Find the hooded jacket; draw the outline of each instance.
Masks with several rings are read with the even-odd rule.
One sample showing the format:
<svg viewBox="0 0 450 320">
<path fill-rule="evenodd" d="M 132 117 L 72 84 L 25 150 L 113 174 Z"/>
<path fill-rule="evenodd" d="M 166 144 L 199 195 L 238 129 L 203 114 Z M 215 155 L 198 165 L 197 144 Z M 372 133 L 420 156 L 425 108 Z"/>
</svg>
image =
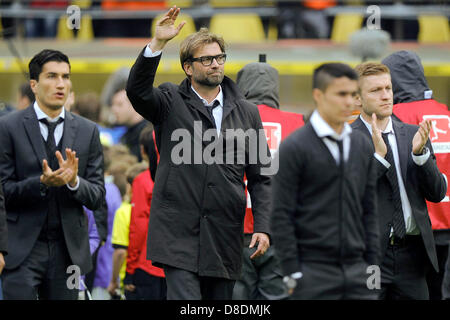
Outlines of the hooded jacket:
<svg viewBox="0 0 450 320">
<path fill-rule="evenodd" d="M 418 55 L 411 51 L 404 50 L 396 52 L 385 58 L 382 62 L 384 64 L 390 69 L 394 96 L 394 104 L 413 102 L 431 98 L 432 91 L 430 89 L 424 74 L 424 69 L 421 63 L 421 61 Z"/>
<path fill-rule="evenodd" d="M 272 156 L 277 152 L 280 142 L 296 129 L 304 125 L 303 115 L 279 110 L 279 76 L 278 71 L 267 63 L 256 62 L 245 65 L 238 73 L 236 84 L 245 96 L 247 100 L 257 105 Z M 244 223 L 244 233 L 249 234 L 253 233 L 253 220 L 251 200 L 247 195 L 247 205 Z"/>
<path fill-rule="evenodd" d="M 411 51 L 400 51 L 392 54 L 381 62 L 390 68 L 394 97 L 394 104 L 393 111 L 394 115 L 402 121 L 406 123 L 418 125 L 423 119 L 428 119 L 432 121 L 432 127 L 429 138 L 433 148 L 438 168 L 447 178 L 447 190 L 445 198 L 439 203 L 426 202 L 431 221 L 433 230 L 445 230 L 450 231 L 450 199 L 448 185 L 448 181 L 450 177 L 450 112 L 446 105 L 439 103 L 432 98 L 432 92 L 429 87 L 424 74 L 424 69 L 418 55 Z"/>
</svg>

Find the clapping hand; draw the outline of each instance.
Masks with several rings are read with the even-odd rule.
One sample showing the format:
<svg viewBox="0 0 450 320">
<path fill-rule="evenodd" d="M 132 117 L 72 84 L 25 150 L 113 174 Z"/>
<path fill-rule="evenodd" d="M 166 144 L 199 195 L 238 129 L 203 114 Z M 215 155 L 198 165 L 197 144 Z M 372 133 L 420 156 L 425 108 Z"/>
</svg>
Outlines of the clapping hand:
<svg viewBox="0 0 450 320">
<path fill-rule="evenodd" d="M 431 129 L 432 125 L 430 120 L 423 120 L 423 121 L 419 123 L 419 128 L 418 130 L 414 136 L 412 142 L 412 150 L 413 154 L 418 155 L 422 154 L 423 149 L 428 139 Z"/>
<path fill-rule="evenodd" d="M 377 117 L 375 113 L 373 113 L 372 116 L 372 120 L 371 124 L 372 128 L 372 138 L 375 149 L 375 152 L 380 156 L 384 158 L 387 152 L 387 147 L 382 137 L 381 131 L 377 126 Z"/>
<path fill-rule="evenodd" d="M 70 149 L 66 149 L 66 154 L 67 158 L 65 161 L 58 150 L 55 154 L 59 164 L 60 168 L 54 171 L 49 167 L 47 160 L 43 159 L 43 171 L 40 177 L 40 181 L 47 186 L 52 187 L 59 187 L 68 184 L 72 187 L 76 186 L 77 181 L 78 167 L 78 158 L 76 158 L 76 152 Z"/>
</svg>

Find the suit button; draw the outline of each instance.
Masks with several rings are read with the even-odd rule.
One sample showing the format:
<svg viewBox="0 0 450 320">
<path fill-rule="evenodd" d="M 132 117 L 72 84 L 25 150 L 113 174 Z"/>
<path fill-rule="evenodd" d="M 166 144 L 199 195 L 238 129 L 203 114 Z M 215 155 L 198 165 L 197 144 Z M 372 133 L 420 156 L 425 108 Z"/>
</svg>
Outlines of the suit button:
<svg viewBox="0 0 450 320">
<path fill-rule="evenodd" d="M 214 183 L 208 183 L 207 186 L 210 187 L 215 187 Z"/>
</svg>

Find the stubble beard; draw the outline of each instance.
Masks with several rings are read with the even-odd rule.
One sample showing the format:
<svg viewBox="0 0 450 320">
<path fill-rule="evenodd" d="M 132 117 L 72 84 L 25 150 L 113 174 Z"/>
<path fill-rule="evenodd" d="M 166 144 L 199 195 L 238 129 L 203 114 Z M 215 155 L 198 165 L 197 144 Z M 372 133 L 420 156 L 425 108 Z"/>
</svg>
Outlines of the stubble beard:
<svg viewBox="0 0 450 320">
<path fill-rule="evenodd" d="M 223 72 L 222 74 L 221 72 L 220 76 L 211 76 L 207 75 L 206 77 L 199 79 L 195 79 L 198 81 L 195 81 L 201 85 L 213 88 L 216 87 L 222 83 L 224 76 Z"/>
</svg>

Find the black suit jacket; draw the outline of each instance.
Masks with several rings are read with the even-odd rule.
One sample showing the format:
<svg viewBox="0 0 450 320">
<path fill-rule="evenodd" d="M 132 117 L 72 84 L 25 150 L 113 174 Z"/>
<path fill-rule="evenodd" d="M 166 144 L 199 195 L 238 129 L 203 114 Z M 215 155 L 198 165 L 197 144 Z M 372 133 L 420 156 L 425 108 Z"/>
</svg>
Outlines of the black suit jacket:
<svg viewBox="0 0 450 320">
<path fill-rule="evenodd" d="M 29 254 L 40 233 L 46 217 L 48 199 L 42 196 L 40 190 L 40 176 L 42 172 L 42 159 L 47 158 L 44 141 L 40 132 L 38 120 L 34 108 L 31 106 L 26 109 L 12 113 L 0 119 L 0 145 L 2 149 L 0 156 L 0 176 L 4 191 L 9 235 L 9 253 L 6 259 L 6 268 L 11 269 L 17 267 Z M 87 218 L 83 209 L 83 205 L 92 210 L 98 209 L 105 194 L 103 171 L 103 160 L 102 149 L 99 138 L 99 133 L 95 123 L 66 111 L 62 144 L 63 155 L 65 159 L 65 149 L 70 148 L 75 151 L 79 161 L 78 175 L 80 180 L 79 189 L 73 192 L 65 186 L 59 187 L 57 191 L 58 203 L 64 237 L 72 263 L 79 266 L 83 274 L 89 271 L 92 267 L 89 248 Z"/>
<path fill-rule="evenodd" d="M 273 181 L 273 207 L 271 224 L 274 245 L 285 274 L 290 274 L 302 270 L 301 264 L 306 261 L 324 262 L 330 264 L 359 262 L 364 259 L 370 265 L 379 263 L 379 251 L 378 220 L 377 216 L 373 148 L 365 135 L 353 131 L 350 136 L 350 148 L 349 159 L 345 162 L 342 174 L 326 144 L 317 135 L 311 123 L 307 122 L 305 126 L 295 131 L 281 143 L 279 153 L 279 170 Z"/>
<path fill-rule="evenodd" d="M 7 252 L 7 236 L 8 236 L 7 232 L 6 213 L 4 205 L 4 197 L 2 187 L 0 183 L 0 253 L 6 254 Z"/>
<path fill-rule="evenodd" d="M 420 231 L 427 254 L 432 265 L 437 272 L 438 266 L 434 240 L 431 227 L 431 221 L 429 217 L 425 200 L 433 202 L 439 202 L 444 198 L 446 191 L 446 184 L 443 176 L 437 167 L 434 153 L 430 141 L 425 145 L 430 149 L 431 154 L 427 162 L 421 166 L 416 165 L 413 161 L 411 153 L 412 151 L 412 140 L 419 126 L 406 124 L 392 119 L 396 139 L 397 143 L 402 177 L 409 201 L 411 205 L 412 215 Z M 378 205 L 380 221 L 380 235 L 382 256 L 384 256 L 388 244 L 394 210 L 391 187 L 386 175 L 388 169 L 380 162 L 376 160 L 378 183 L 377 187 L 378 199 Z M 371 133 L 359 117 L 352 125 L 353 130 L 361 131 L 371 138 Z"/>
</svg>

